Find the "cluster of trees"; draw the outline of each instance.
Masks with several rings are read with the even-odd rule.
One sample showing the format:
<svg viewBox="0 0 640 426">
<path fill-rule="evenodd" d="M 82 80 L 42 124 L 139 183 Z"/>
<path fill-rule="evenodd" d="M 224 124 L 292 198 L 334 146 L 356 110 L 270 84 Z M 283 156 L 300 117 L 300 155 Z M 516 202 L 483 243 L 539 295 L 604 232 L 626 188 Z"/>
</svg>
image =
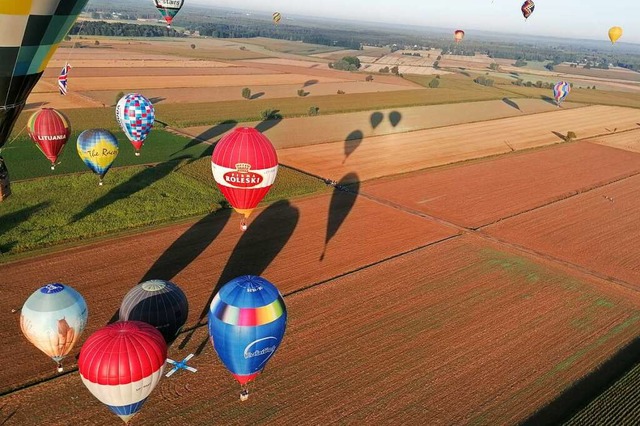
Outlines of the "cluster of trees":
<svg viewBox="0 0 640 426">
<path fill-rule="evenodd" d="M 485 86 L 489 86 L 490 87 L 494 85 L 494 80 L 486 77 L 484 76 L 477 76 L 473 81 L 478 84 Z"/>
<path fill-rule="evenodd" d="M 329 68 L 340 70 L 351 71 L 357 71 L 361 66 L 361 62 L 358 57 L 352 56 L 346 56 L 337 62 L 329 63 Z"/>
<path fill-rule="evenodd" d="M 172 29 L 170 30 L 163 26 L 145 25 L 122 23 L 110 23 L 103 21 L 85 21 L 83 25 L 76 24 L 70 32 L 71 36 L 80 34 L 80 28 L 82 28 L 81 35 L 86 36 L 94 35 L 99 36 L 137 37 L 186 37 L 182 34 Z"/>
<path fill-rule="evenodd" d="M 390 67 L 386 66 L 384 67 L 379 69 L 379 72 L 382 73 L 391 73 L 395 75 L 399 75 L 399 70 L 398 66 L 396 66 Z"/>
</svg>

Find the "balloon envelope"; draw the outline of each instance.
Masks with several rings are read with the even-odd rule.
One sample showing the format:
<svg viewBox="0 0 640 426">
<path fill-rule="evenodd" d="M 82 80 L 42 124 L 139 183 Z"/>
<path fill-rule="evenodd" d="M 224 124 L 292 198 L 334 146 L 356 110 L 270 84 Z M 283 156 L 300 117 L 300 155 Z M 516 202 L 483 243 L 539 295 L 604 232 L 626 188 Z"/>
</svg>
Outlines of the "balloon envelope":
<svg viewBox="0 0 640 426">
<path fill-rule="evenodd" d="M 464 37 L 465 36 L 465 32 L 461 30 L 456 30 L 454 33 L 454 38 L 456 42 L 457 42 L 461 41 Z"/>
<path fill-rule="evenodd" d="M 1 0 L 0 5 L 0 73 L 0 148 L 4 145 L 18 116 L 24 107 L 26 99 L 41 76 L 51 57 L 73 24 L 88 0 Z"/>
<path fill-rule="evenodd" d="M 172 23 L 173 18 L 175 17 L 182 7 L 184 3 L 184 0 L 154 0 L 154 4 L 163 17 L 167 23 L 169 28 Z"/>
<path fill-rule="evenodd" d="M 253 128 L 241 127 L 224 136 L 217 144 L 212 155 L 212 173 L 219 189 L 234 209 L 247 217 L 269 191 L 275 180 L 277 174 L 278 162 L 276 151 L 272 144 L 264 135 Z"/>
<path fill-rule="evenodd" d="M 613 45 L 623 34 L 623 29 L 620 27 L 616 26 L 609 28 L 608 35 Z"/>
<path fill-rule="evenodd" d="M 273 15 L 273 20 L 275 24 L 278 24 L 281 20 L 281 13 L 277 12 L 274 12 Z"/>
<path fill-rule="evenodd" d="M 88 315 L 88 311 L 86 303 L 82 296 L 72 287 L 58 283 L 52 283 L 44 286 L 34 292 L 26 301 L 21 309 L 20 323 L 21 329 L 26 338 L 35 346 L 59 364 L 69 353 L 79 338 L 85 327 Z"/>
<path fill-rule="evenodd" d="M 555 100 L 558 105 L 566 98 L 569 93 L 571 89 L 570 83 L 563 81 L 562 81 L 555 84 L 553 89 L 554 95 Z"/>
<path fill-rule="evenodd" d="M 44 108 L 30 116 L 27 126 L 29 135 L 49 161 L 52 163 L 52 168 L 70 136 L 71 130 L 68 118 L 63 114 L 56 110 L 48 108 Z"/>
<path fill-rule="evenodd" d="M 140 410 L 146 400 L 157 385 L 162 376 L 167 355 L 167 346 L 161 334 L 151 325 L 137 321 L 127 321 L 110 324 L 93 333 L 82 346 L 78 362 L 78 367 L 83 383 L 96 398 L 108 406 L 111 411 L 127 422 Z"/>
<path fill-rule="evenodd" d="M 243 385 L 252 380 L 262 371 L 281 343 L 286 328 L 287 314 L 284 300 L 275 286 L 262 277 L 246 275 L 234 279 L 222 287 L 211 303 L 208 317 L 209 332 L 215 349 L 219 357 L 228 370 L 232 373 L 238 382 Z"/>
<path fill-rule="evenodd" d="M 188 301 L 182 290 L 172 282 L 160 280 L 151 280 L 137 285 L 126 294 L 120 307 L 119 314 L 120 321 L 132 320 L 145 322 L 155 327 L 163 336 L 168 345 L 173 342 L 187 320 L 188 314 Z"/>
<path fill-rule="evenodd" d="M 155 111 L 151 102 L 145 96 L 135 93 L 130 93 L 121 98 L 116 107 L 116 118 L 120 126 L 127 137 L 132 143 L 136 151 L 140 150 L 153 126 L 155 118 Z"/>
<path fill-rule="evenodd" d="M 78 136 L 77 145 L 77 150 L 80 157 L 88 167 L 102 179 L 112 165 L 119 152 L 119 146 L 116 137 L 108 131 L 103 129 L 95 129 L 91 130 L 86 130 Z"/>
<path fill-rule="evenodd" d="M 521 7 L 521 10 L 523 15 L 525 19 L 528 19 L 534 11 L 535 7 L 535 3 L 531 0 L 526 0 Z"/>
</svg>

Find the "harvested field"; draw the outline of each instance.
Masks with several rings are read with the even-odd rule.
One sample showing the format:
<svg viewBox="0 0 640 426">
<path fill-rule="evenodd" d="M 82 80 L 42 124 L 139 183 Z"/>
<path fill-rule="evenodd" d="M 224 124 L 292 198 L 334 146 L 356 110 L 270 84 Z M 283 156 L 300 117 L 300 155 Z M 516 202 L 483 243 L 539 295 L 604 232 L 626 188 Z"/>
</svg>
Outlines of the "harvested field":
<svg viewBox="0 0 640 426">
<path fill-rule="evenodd" d="M 565 145 L 559 145 L 546 149 L 506 156 L 495 159 L 408 175 L 404 177 L 372 182 L 364 185 L 363 191 L 376 197 L 470 228 L 477 228 L 548 204 L 636 173 L 640 173 L 640 155 L 588 143 L 579 142 Z"/>
<path fill-rule="evenodd" d="M 554 66 L 554 71 L 562 73 L 584 76 L 595 77 L 610 80 L 624 80 L 640 82 L 640 73 L 625 69 L 612 69 L 606 70 L 593 68 L 589 69 L 586 69 L 582 67 L 578 68 L 573 68 L 565 64 L 564 64 Z"/>
<path fill-rule="evenodd" d="M 326 238 L 330 195 L 312 197 L 298 201 L 293 205 L 282 201 L 265 210 L 255 212 L 244 235 L 239 229 L 240 216 L 226 211 L 211 215 L 196 224 L 192 222 L 96 243 L 18 262 L 0 265 L 0 274 L 6 295 L 0 303 L 0 320 L 5 326 L 0 331 L 0 337 L 5 343 L 0 350 L 2 359 L 12 359 L 12 367 L 0 370 L 0 393 L 31 382 L 51 377 L 54 364 L 24 339 L 17 330 L 17 314 L 11 314 L 11 308 L 19 308 L 29 294 L 40 285 L 54 280 L 69 284 L 82 293 L 89 307 L 90 319 L 82 339 L 107 323 L 117 309 L 124 294 L 144 277 L 172 279 L 182 287 L 189 299 L 190 313 L 187 326 L 195 325 L 221 275 L 225 282 L 241 274 L 257 273 L 276 283 L 283 293 L 289 293 L 378 261 L 443 239 L 455 234 L 455 230 L 375 203 L 338 192 L 331 213 L 333 225 L 340 217 L 345 219 L 327 245 L 324 260 L 320 260 Z M 400 223 L 407 225 L 401 228 L 387 227 L 373 235 L 366 232 L 378 223 Z M 71 355 L 66 363 L 69 369 L 75 362 Z M 15 353 L 28 354 L 22 357 L 15 357 Z M 246 262 L 247 258 L 255 258 L 256 262 Z M 365 245 L 369 248 L 365 252 L 360 249 Z M 292 264 L 297 272 L 292 273 Z"/>
<path fill-rule="evenodd" d="M 470 424 L 516 424 L 533 413 L 640 333 L 640 301 L 636 292 L 572 274 L 510 253 L 467 236 L 436 245 L 287 297 L 289 325 L 282 347 L 253 387 L 248 405 L 237 402 L 238 387 L 221 366 L 206 338 L 206 327 L 202 327 L 181 352 L 174 347 L 168 356 L 179 359 L 205 341 L 205 351 L 189 363 L 199 369 L 198 374 L 181 374 L 162 381 L 135 421 L 139 424 L 239 424 L 238 418 L 249 424 L 324 424 L 333 422 L 384 423 L 390 419 L 399 423 Z M 102 424 L 119 421 L 82 386 L 79 375 L 75 373 L 5 397 L 3 409 L 12 414 L 6 425 L 63 421 L 75 424 Z M 52 406 L 41 402 L 52 394 L 65 395 Z"/>
<path fill-rule="evenodd" d="M 280 65 L 281 66 L 289 66 L 293 67 L 310 68 L 329 69 L 327 62 L 310 61 L 289 59 L 283 58 L 267 58 L 261 59 L 251 60 L 252 63 Z"/>
<path fill-rule="evenodd" d="M 254 45 L 259 46 L 270 51 L 300 55 L 310 56 L 315 54 L 331 52 L 339 50 L 339 48 L 322 45 L 279 39 L 275 39 L 262 37 L 257 37 L 253 38 L 245 38 L 227 39 L 238 44 L 247 45 Z"/>
<path fill-rule="evenodd" d="M 634 152 L 640 153 L 640 127 L 638 130 L 628 131 L 620 133 L 615 133 L 610 135 L 600 136 L 590 140 L 589 142 Z M 638 123 L 639 127 L 640 123 Z"/>
<path fill-rule="evenodd" d="M 568 99 L 572 102 L 605 105 L 639 108 L 640 102 L 640 93 L 637 91 L 608 91 L 577 88 L 571 91 Z M 552 103 L 551 92 L 547 89 L 542 89 L 516 86 L 512 85 L 498 85 L 498 87 L 506 91 L 527 97 L 545 99 Z"/>
<path fill-rule="evenodd" d="M 213 61 L 195 60 L 178 60 L 168 57 L 161 57 L 161 59 L 155 59 L 147 57 L 143 57 L 138 59 L 132 59 L 127 55 L 127 59 L 80 59 L 73 61 L 69 61 L 73 67 L 73 73 L 78 68 L 122 68 L 128 70 L 144 67 L 145 69 L 162 68 L 185 68 L 189 69 L 212 68 L 235 68 L 234 64 Z M 56 69 L 58 74 L 60 70 L 67 60 L 63 59 L 56 59 L 55 55 L 48 65 L 47 70 L 54 69 L 51 71 L 47 71 L 49 76 L 56 76 Z"/>
<path fill-rule="evenodd" d="M 493 120 L 501 118 L 556 110 L 555 106 L 541 100 L 518 99 L 511 101 L 511 105 L 500 100 L 438 105 L 421 106 L 349 113 L 323 116 L 289 118 L 280 122 L 264 132 L 278 149 L 297 147 L 330 142 L 344 141 L 349 134 L 355 131 L 361 132 L 364 138 L 389 134 L 402 133 L 479 121 Z M 181 130 L 192 136 L 205 134 L 212 126 L 199 126 Z M 216 141 L 222 136 L 215 133 L 207 140 Z M 255 127 L 259 122 L 249 122 L 242 125 Z M 577 104 L 566 103 L 564 107 L 572 107 Z M 398 121 L 391 122 L 392 112 Z M 517 105 L 519 109 L 513 108 L 513 104 Z"/>
<path fill-rule="evenodd" d="M 275 72 L 268 70 L 238 66 L 236 67 L 201 67 L 197 66 L 191 67 L 182 66 L 164 67 L 146 67 L 146 64 L 140 62 L 134 66 L 126 67 L 78 67 L 74 66 L 70 74 L 73 78 L 82 77 L 93 77 L 110 78 L 114 76 L 124 77 L 122 76 L 140 77 L 145 76 L 149 77 L 162 76 L 190 76 L 213 75 L 243 75 L 276 74 Z M 43 78 L 57 78 L 61 69 L 48 67 L 45 71 Z"/>
<path fill-rule="evenodd" d="M 315 146 L 286 149 L 279 152 L 279 159 L 284 164 L 335 180 L 349 172 L 357 172 L 362 181 L 447 164 L 561 142 L 569 130 L 575 132 L 578 138 L 586 138 L 606 133 L 608 128 L 618 128 L 618 131 L 635 128 L 640 114 L 639 110 L 602 106 L 588 107 L 515 117 L 405 133 L 364 138 L 357 142 L 337 142 Z M 353 152 L 346 158 L 347 151 Z"/>
<path fill-rule="evenodd" d="M 475 69 L 488 69 L 490 64 L 495 62 L 493 58 L 491 58 L 486 55 L 480 55 L 476 54 L 475 56 L 447 55 L 442 55 L 442 59 L 439 63 L 440 67 L 459 67 Z"/>
<path fill-rule="evenodd" d="M 640 289 L 640 253 L 638 249 L 638 223 L 640 223 L 640 176 L 636 175 L 631 177 L 550 205 L 489 226 L 483 230 L 491 235 L 558 258 L 625 282 L 636 289 Z"/>
</svg>

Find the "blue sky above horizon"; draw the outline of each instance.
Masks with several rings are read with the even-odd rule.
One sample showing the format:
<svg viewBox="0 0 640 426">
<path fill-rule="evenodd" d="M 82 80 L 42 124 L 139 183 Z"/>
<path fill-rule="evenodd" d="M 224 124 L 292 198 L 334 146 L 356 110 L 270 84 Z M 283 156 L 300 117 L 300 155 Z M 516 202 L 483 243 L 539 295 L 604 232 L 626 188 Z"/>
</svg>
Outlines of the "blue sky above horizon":
<svg viewBox="0 0 640 426">
<path fill-rule="evenodd" d="M 520 11 L 521 0 L 470 0 L 451 0 L 447 1 L 427 0 L 332 0 L 310 1 L 272 0 L 268 2 L 253 0 L 236 1 L 226 0 L 185 0 L 197 4 L 234 8 L 239 10 L 273 12 L 277 10 L 285 16 L 289 14 L 331 18 L 337 18 L 394 24 L 406 24 L 432 27 L 470 29 L 527 35 L 608 40 L 607 31 L 612 26 L 620 26 L 625 30 L 620 42 L 640 43 L 640 1 L 636 0 L 538 0 L 533 14 L 526 23 Z"/>
</svg>

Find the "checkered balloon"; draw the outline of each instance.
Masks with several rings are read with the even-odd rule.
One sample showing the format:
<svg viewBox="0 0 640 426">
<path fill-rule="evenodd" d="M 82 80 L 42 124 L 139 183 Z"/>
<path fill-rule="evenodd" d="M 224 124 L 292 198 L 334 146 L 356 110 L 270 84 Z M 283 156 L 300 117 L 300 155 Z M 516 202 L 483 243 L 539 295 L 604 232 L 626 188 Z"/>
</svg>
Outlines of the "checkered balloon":
<svg viewBox="0 0 640 426">
<path fill-rule="evenodd" d="M 130 93 L 121 98 L 116 107 L 116 118 L 120 126 L 125 134 L 132 143 L 136 151 L 136 155 L 139 155 L 139 151 L 153 126 L 155 118 L 155 113 L 153 105 L 147 98 L 140 94 L 134 93 Z"/>
</svg>

